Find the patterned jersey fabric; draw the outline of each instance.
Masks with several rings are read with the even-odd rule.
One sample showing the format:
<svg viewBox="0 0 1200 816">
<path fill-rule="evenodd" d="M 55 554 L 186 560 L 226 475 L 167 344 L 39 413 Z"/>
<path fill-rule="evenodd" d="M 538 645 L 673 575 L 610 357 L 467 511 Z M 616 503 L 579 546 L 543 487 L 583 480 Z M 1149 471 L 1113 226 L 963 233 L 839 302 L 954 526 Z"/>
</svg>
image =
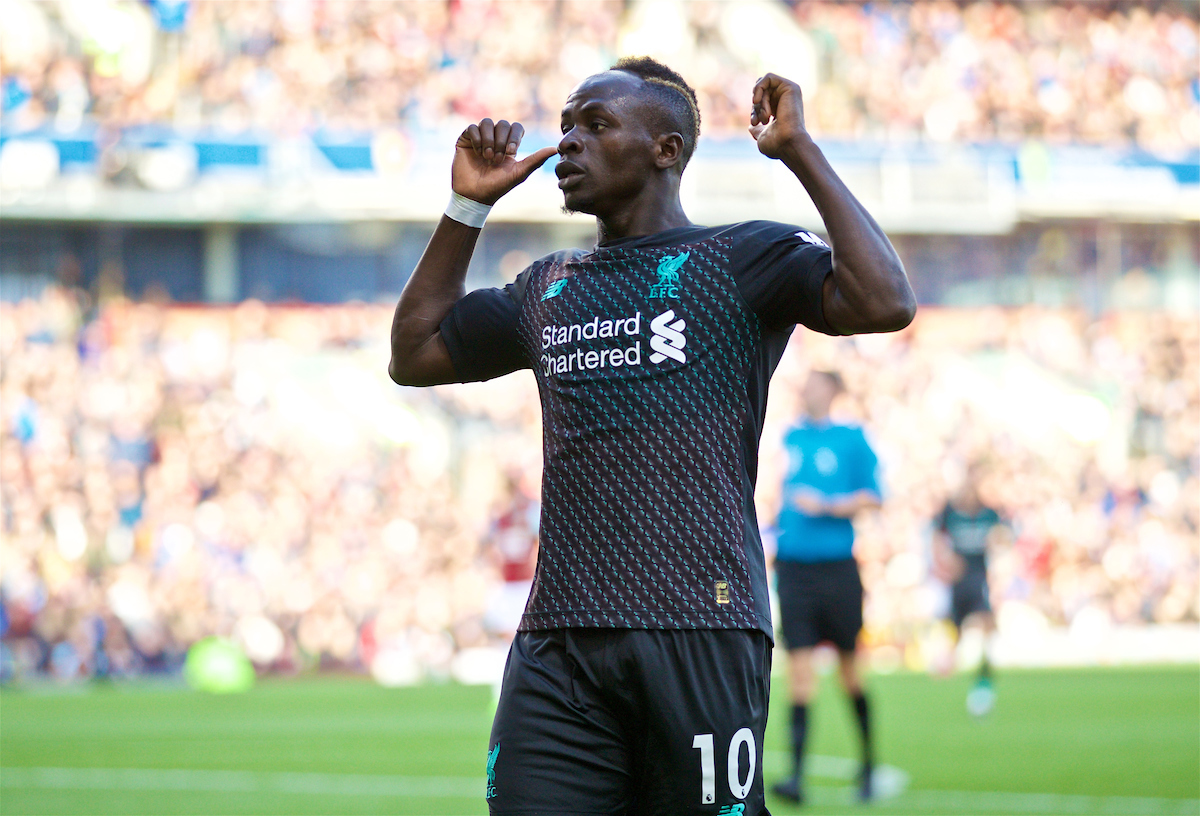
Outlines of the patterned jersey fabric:
<svg viewBox="0 0 1200 816">
<path fill-rule="evenodd" d="M 521 625 L 522 631 L 571 627 L 760 629 L 772 635 L 765 567 L 753 501 L 758 445 L 770 378 L 796 322 L 831 334 L 821 309 L 821 287 L 831 268 L 831 251 L 818 238 L 795 227 L 766 221 L 714 228 L 686 227 L 580 250 L 557 253 L 535 262 L 506 288 L 474 291 L 459 301 L 440 327 L 460 380 L 476 381 L 531 367 L 538 383 L 543 413 L 544 467 L 537 574 Z"/>
<path fill-rule="evenodd" d="M 987 549 L 988 537 L 993 528 L 1003 523 L 998 513 L 990 507 L 982 506 L 974 513 L 969 515 L 961 512 L 952 505 L 947 504 L 936 519 L 937 529 L 946 534 L 952 550 L 964 560 L 964 565 L 966 573 L 987 573 Z"/>
</svg>

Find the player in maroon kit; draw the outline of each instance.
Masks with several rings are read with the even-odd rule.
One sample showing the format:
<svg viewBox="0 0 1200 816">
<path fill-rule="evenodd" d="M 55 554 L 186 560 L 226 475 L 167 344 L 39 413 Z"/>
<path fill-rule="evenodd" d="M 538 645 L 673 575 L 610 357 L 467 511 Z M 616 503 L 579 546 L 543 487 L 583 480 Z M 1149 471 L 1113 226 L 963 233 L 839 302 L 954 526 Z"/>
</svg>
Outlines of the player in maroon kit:
<svg viewBox="0 0 1200 816">
<path fill-rule="evenodd" d="M 496 563 L 503 582 L 489 598 L 484 623 L 489 631 L 510 641 L 516 632 L 532 588 L 537 556 L 537 532 L 540 510 L 539 503 L 530 497 L 521 484 L 519 474 L 509 474 L 506 479 L 506 488 L 499 515 L 493 521 L 487 540 L 489 556 Z"/>
</svg>

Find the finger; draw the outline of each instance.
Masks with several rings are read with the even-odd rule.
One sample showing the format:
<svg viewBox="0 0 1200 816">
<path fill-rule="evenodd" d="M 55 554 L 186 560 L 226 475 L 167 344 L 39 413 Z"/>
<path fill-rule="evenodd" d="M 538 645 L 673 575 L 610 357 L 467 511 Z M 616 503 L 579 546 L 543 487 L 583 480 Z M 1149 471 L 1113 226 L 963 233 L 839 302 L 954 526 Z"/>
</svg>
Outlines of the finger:
<svg viewBox="0 0 1200 816">
<path fill-rule="evenodd" d="M 759 123 L 764 124 L 768 123 L 773 115 L 773 109 L 771 95 L 770 93 L 764 92 L 761 96 L 757 111 L 757 116 Z"/>
<path fill-rule="evenodd" d="M 773 80 L 778 79 L 772 74 L 768 74 L 758 80 L 753 90 L 752 99 L 754 106 L 752 117 L 752 124 L 765 124 L 770 120 L 773 111 L 772 100 Z"/>
<path fill-rule="evenodd" d="M 494 131 L 495 161 L 499 163 L 507 154 L 507 147 L 510 136 L 511 124 L 506 120 L 499 120 L 495 125 Z"/>
<path fill-rule="evenodd" d="M 493 157 L 495 152 L 494 147 L 494 122 L 489 118 L 484 118 L 479 124 L 481 139 L 482 155 L 485 160 L 490 161 Z"/>
<path fill-rule="evenodd" d="M 481 150 L 481 136 L 478 124 L 470 124 L 464 131 L 459 140 L 459 145 L 465 147 L 469 147 L 478 154 Z"/>
<path fill-rule="evenodd" d="M 766 73 L 762 80 L 762 93 L 761 104 L 768 117 L 774 116 L 779 106 L 780 98 L 790 84 L 789 80 L 773 73 Z"/>
<path fill-rule="evenodd" d="M 748 128 L 751 136 L 757 141 L 766 128 L 766 125 L 762 124 L 755 124 Z"/>
<path fill-rule="evenodd" d="M 765 96 L 772 111 L 778 110 L 785 96 L 794 92 L 794 101 L 798 109 L 802 111 L 803 101 L 802 89 L 799 84 L 778 75 L 769 74 L 764 78 L 769 80 Z"/>
<path fill-rule="evenodd" d="M 550 158 L 558 154 L 557 147 L 545 147 L 531 154 L 517 163 L 514 168 L 519 182 L 523 181 Z"/>
<path fill-rule="evenodd" d="M 506 155 L 515 157 L 519 146 L 523 138 L 525 132 L 523 126 L 518 122 L 513 122 L 505 149 Z"/>
</svg>

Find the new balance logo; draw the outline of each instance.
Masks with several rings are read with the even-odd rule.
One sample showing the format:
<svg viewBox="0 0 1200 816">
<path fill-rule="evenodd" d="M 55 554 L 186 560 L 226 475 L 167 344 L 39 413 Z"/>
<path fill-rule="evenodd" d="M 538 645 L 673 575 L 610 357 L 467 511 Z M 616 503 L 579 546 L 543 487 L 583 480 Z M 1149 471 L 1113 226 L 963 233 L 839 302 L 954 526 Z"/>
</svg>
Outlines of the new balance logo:
<svg viewBox="0 0 1200 816">
<path fill-rule="evenodd" d="M 807 243 L 828 248 L 828 244 L 818 236 L 811 232 L 802 230 L 795 233 L 796 237 L 800 238 Z"/>
<path fill-rule="evenodd" d="M 541 299 L 543 301 L 553 298 L 560 294 L 565 287 L 569 279 L 562 279 L 553 282 L 547 287 Z"/>
<path fill-rule="evenodd" d="M 683 319 L 675 320 L 675 314 L 673 310 L 668 310 L 653 319 L 650 324 L 652 335 L 649 342 L 653 353 L 648 357 L 653 364 L 660 364 L 669 358 L 681 363 L 687 362 L 683 349 L 687 343 L 683 334 L 686 324 Z"/>
<path fill-rule="evenodd" d="M 741 816 L 745 810 L 745 805 L 741 803 L 722 806 L 718 811 L 717 816 Z"/>
</svg>

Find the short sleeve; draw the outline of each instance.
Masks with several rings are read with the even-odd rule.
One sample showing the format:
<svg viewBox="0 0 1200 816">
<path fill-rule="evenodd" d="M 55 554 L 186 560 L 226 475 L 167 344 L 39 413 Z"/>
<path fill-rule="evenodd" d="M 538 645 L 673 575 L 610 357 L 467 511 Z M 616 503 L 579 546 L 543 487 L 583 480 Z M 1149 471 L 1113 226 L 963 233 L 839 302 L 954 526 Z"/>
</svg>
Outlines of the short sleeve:
<svg viewBox="0 0 1200 816">
<path fill-rule="evenodd" d="M 823 292 L 825 279 L 832 272 L 832 251 L 822 240 L 812 233 L 794 226 L 771 222 L 761 221 L 741 224 L 732 246 L 731 265 L 740 291 L 747 302 L 768 329 L 785 330 L 798 323 L 823 334 L 835 335 L 839 334 L 826 321 L 823 310 Z"/>
<path fill-rule="evenodd" d="M 495 378 L 531 366 L 520 341 L 519 328 L 520 307 L 528 270 L 506 287 L 475 290 L 457 301 L 440 325 L 440 332 L 460 382 L 476 382 Z"/>
<path fill-rule="evenodd" d="M 939 512 L 936 517 L 936 529 L 943 533 L 947 533 L 949 526 L 948 519 L 949 505 L 945 505 Z"/>
<path fill-rule="evenodd" d="M 878 458 L 863 433 L 859 430 L 858 437 L 859 452 L 856 490 L 869 490 L 880 497 L 882 493 L 880 488 L 878 476 Z"/>
</svg>

